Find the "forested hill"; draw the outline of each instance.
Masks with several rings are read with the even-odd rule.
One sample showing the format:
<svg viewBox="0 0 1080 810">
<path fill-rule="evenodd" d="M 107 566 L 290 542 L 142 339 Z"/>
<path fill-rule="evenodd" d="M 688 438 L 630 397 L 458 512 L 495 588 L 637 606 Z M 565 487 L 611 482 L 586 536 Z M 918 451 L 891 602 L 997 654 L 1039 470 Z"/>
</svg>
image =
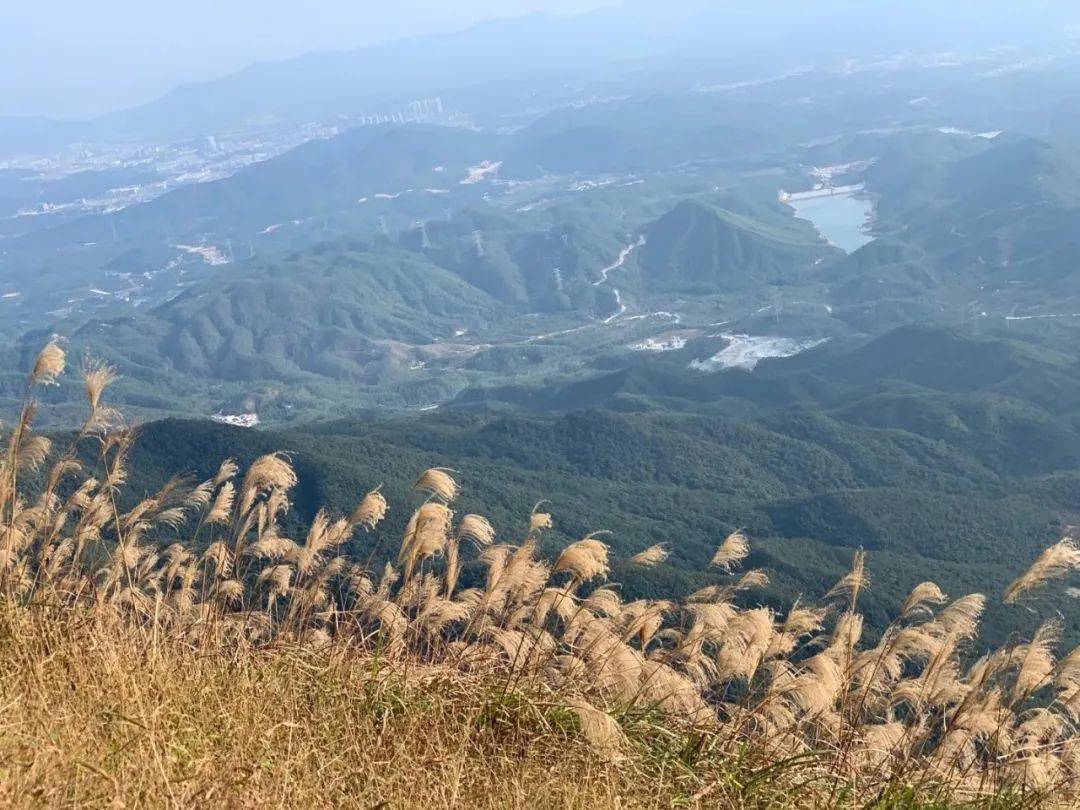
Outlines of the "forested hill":
<svg viewBox="0 0 1080 810">
<path fill-rule="evenodd" d="M 533 504 L 545 498 L 556 518 L 556 530 L 547 541 L 553 548 L 594 530 L 610 530 L 612 548 L 623 558 L 657 542 L 669 542 L 673 553 L 668 563 L 647 572 L 616 563 L 612 577 L 629 597 L 681 595 L 718 579 L 707 567 L 717 540 L 740 526 L 754 539 L 750 566 L 766 568 L 772 581 L 762 598 L 779 606 L 799 596 L 818 597 L 843 572 L 856 548 L 866 548 L 874 581 L 865 603 L 869 623 L 878 630 L 914 584 L 933 577 L 950 593 L 984 592 L 989 596 L 988 639 L 999 639 L 1028 622 L 1027 613 L 995 605 L 1001 589 L 1038 551 L 1058 538 L 1063 523 L 1080 509 L 1080 476 L 1074 472 L 1022 475 L 993 470 L 965 449 L 903 431 L 842 422 L 823 413 L 780 412 L 756 422 L 724 417 L 653 415 L 584 411 L 557 417 L 500 416 L 442 413 L 407 419 L 329 422 L 287 431 L 251 431 L 202 422 L 166 420 L 143 427 L 133 459 L 133 498 L 181 472 L 207 477 L 226 456 L 243 463 L 272 450 L 290 451 L 300 478 L 289 528 L 296 533 L 321 505 L 346 512 L 363 492 L 381 483 L 391 503 L 392 533 L 402 528 L 415 499 L 407 490 L 417 472 L 435 465 L 455 468 L 465 488 L 459 509 L 487 514 L 506 542 L 520 541 Z M 361 558 L 390 556 L 396 548 L 367 549 L 356 540 L 351 552 Z M 1080 632 L 1076 611 L 1064 610 L 1070 637 Z"/>
</svg>

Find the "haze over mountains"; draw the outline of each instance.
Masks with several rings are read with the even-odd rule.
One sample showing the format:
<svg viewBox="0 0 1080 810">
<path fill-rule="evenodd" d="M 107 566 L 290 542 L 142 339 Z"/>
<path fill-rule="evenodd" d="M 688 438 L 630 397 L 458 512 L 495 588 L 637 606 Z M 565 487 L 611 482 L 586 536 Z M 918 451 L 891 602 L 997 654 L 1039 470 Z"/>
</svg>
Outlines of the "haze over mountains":
<svg viewBox="0 0 1080 810">
<path fill-rule="evenodd" d="M 633 87 L 644 91 L 650 82 L 669 83 L 747 80 L 754 64 L 771 64 L 781 74 L 794 66 L 919 51 L 929 53 L 1059 42 L 1079 18 L 1067 2 L 1034 3 L 1020 16 L 1008 2 L 908 3 L 871 12 L 854 0 L 831 0 L 801 8 L 775 0 L 758 4 L 681 2 L 660 9 L 650 2 L 625 3 L 572 16 L 538 13 L 515 18 L 512 4 L 501 12 L 509 18 L 481 23 L 459 33 L 420 36 L 352 50 L 314 52 L 284 61 L 263 60 L 223 78 L 178 87 L 157 100 L 129 109 L 114 111 L 60 128 L 40 118 L 24 129 L 13 120 L 5 133 L 7 144 L 39 145 L 43 137 L 59 143 L 70 137 L 133 135 L 202 135 L 213 129 L 236 126 L 248 119 L 303 120 L 361 113 L 379 103 L 396 105 L 433 92 L 467 94 L 505 112 L 522 102 L 513 95 L 561 79 L 575 85 L 587 81 L 626 82 L 625 67 L 634 68 Z M 499 66 L 498 81 L 492 81 L 492 65 Z M 503 89 L 503 93 L 484 93 L 481 88 Z"/>
<path fill-rule="evenodd" d="M 373 453 L 365 474 L 384 470 L 395 451 L 496 469 L 507 513 L 544 478 L 584 521 L 580 492 L 599 486 L 596 506 L 630 547 L 659 539 L 659 522 L 620 520 L 609 478 L 630 476 L 636 497 L 659 504 L 688 538 L 742 525 L 766 541 L 765 563 L 784 572 L 776 600 L 832 577 L 847 549 L 866 544 L 896 563 L 882 600 L 911 584 L 910 553 L 947 568 L 957 589 L 970 583 L 962 551 L 979 542 L 995 557 L 976 576 L 999 580 L 1080 510 L 1076 460 L 1080 445 L 1080 275 L 1076 236 L 1080 222 L 1080 60 L 1069 5 L 1048 4 L 1017 21 L 1008 4 L 897 4 L 866 15 L 862 3 L 718 5 L 672 15 L 634 4 L 572 17 L 537 15 L 348 52 L 314 54 L 179 88 L 153 103 L 83 121 L 6 120 L 0 124 L 0 330 L 12 348 L 3 355 L 3 403 L 10 410 L 31 357 L 55 333 L 74 355 L 99 356 L 118 366 L 117 404 L 138 420 L 178 416 L 267 426 L 253 433 L 173 421 L 151 427 L 147 469 L 162 469 L 190 430 L 223 451 L 291 441 L 310 455 L 312 478 L 350 454 Z M 665 576 L 690 583 L 709 541 L 688 540 Z M 69 383 L 49 392 L 51 418 L 68 416 L 81 394 Z M 803 572 L 786 562 L 795 542 L 813 550 L 815 565 Z M 708 503 L 732 501 L 709 517 Z"/>
</svg>

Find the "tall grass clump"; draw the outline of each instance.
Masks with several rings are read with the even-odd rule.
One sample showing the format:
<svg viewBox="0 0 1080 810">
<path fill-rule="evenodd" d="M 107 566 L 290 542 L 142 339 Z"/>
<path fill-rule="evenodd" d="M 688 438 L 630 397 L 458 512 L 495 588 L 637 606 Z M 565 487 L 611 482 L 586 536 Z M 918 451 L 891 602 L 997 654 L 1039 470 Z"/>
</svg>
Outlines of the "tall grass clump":
<svg viewBox="0 0 1080 810">
<path fill-rule="evenodd" d="M 298 479 L 287 455 L 267 454 L 242 471 L 229 459 L 200 484 L 175 481 L 129 507 L 121 497 L 135 435 L 101 399 L 115 372 L 99 363 L 83 367 L 89 414 L 69 447 L 58 449 L 33 430 L 34 391 L 64 374 L 64 351 L 50 344 L 34 364 L 24 408 L 6 440 L 0 468 L 0 797 L 6 803 L 316 804 L 474 806 L 1070 806 L 1080 800 L 1080 650 L 1059 655 L 1060 622 L 1050 616 L 1033 636 L 974 657 L 985 596 L 949 597 L 931 581 L 916 586 L 879 639 L 864 641 L 860 597 L 871 581 L 863 553 L 818 604 L 798 602 L 785 613 L 754 605 L 750 593 L 768 583 L 764 571 L 737 572 L 750 543 L 738 530 L 719 543 L 712 562 L 727 580 L 678 599 L 625 601 L 607 581 L 611 551 L 596 532 L 568 545 L 549 563 L 537 549 L 553 518 L 537 504 L 524 535 L 502 543 L 487 518 L 455 510 L 459 486 L 451 469 L 427 469 L 413 484 L 416 505 L 402 537 L 380 547 L 397 549 L 395 561 L 379 569 L 342 551 L 357 536 L 379 549 L 379 528 L 391 504 L 376 485 L 344 516 L 319 510 L 303 536 L 289 536 L 281 526 Z M 1003 595 L 1013 603 L 1080 566 L 1076 545 L 1068 537 L 1042 555 Z M 660 544 L 631 557 L 630 565 L 656 566 L 669 552 Z"/>
</svg>

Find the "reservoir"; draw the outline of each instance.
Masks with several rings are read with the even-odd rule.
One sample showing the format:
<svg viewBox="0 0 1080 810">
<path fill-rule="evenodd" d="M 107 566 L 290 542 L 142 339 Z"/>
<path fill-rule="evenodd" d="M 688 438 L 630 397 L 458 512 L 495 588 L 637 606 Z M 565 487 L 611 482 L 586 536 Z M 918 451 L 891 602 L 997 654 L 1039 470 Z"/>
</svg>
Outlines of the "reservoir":
<svg viewBox="0 0 1080 810">
<path fill-rule="evenodd" d="M 865 196 L 849 193 L 789 200 L 789 204 L 794 208 L 797 217 L 809 220 L 823 237 L 832 244 L 849 253 L 872 241 L 874 237 L 867 232 L 874 208 L 873 201 Z"/>
</svg>

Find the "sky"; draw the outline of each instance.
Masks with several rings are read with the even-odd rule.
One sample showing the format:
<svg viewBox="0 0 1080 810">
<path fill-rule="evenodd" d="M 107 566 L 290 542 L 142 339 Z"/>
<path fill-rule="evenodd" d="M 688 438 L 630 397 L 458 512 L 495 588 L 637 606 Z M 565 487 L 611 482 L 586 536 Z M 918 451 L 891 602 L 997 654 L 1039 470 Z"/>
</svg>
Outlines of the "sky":
<svg viewBox="0 0 1080 810">
<path fill-rule="evenodd" d="M 86 116 L 151 100 L 178 84 L 213 78 L 242 68 L 256 61 L 280 59 L 316 50 L 349 49 L 410 35 L 458 30 L 485 19 L 516 16 L 531 12 L 576 13 L 611 4 L 613 0 L 456 0 L 440 3 L 416 0 L 4 0 L 0 27 L 0 115 Z"/>
</svg>

